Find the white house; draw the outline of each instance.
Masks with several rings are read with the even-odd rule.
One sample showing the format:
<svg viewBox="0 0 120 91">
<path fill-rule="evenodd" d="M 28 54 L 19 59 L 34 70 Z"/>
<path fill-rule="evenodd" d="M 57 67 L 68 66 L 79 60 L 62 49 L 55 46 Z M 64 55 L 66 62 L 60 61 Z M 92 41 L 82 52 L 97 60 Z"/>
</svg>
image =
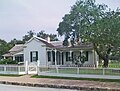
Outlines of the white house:
<svg viewBox="0 0 120 91">
<path fill-rule="evenodd" d="M 16 60 L 20 62 L 23 62 L 25 66 L 27 62 L 28 65 L 37 65 L 39 63 L 38 65 L 40 66 L 48 66 L 50 65 L 55 66 L 59 65 L 60 66 L 73 66 L 81 64 L 81 62 L 83 59 L 84 57 L 85 63 L 82 65 L 87 66 L 85 65 L 89 66 L 87 65 L 93 66 L 97 66 L 98 57 L 97 53 L 93 50 L 93 45 L 90 43 L 85 44 L 83 43 L 78 44 L 80 45 L 76 45 L 73 47 L 71 46 L 67 47 L 63 46 L 61 41 L 53 41 L 47 40 L 37 37 L 34 36 L 28 41 L 24 44 L 19 45 L 15 45 L 8 53 L 3 55 L 5 59 L 10 57 L 14 60 Z"/>
</svg>

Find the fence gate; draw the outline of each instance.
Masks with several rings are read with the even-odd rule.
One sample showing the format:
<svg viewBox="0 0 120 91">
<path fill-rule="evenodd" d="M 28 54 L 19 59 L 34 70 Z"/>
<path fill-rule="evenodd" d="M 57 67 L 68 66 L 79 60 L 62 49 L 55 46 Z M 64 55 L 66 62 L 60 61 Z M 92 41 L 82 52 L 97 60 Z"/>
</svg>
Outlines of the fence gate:
<svg viewBox="0 0 120 91">
<path fill-rule="evenodd" d="M 28 66 L 28 74 L 37 74 L 37 66 Z"/>
</svg>

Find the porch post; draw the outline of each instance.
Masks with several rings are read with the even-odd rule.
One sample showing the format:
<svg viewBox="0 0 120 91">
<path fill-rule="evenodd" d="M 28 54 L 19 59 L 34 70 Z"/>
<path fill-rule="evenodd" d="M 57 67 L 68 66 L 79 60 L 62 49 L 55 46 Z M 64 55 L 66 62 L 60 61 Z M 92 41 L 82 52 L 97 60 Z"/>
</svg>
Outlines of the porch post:
<svg viewBox="0 0 120 91">
<path fill-rule="evenodd" d="M 51 50 L 51 66 L 53 63 L 53 54 Z"/>
<path fill-rule="evenodd" d="M 81 60 L 83 50 L 80 50 L 80 62 Z"/>
<path fill-rule="evenodd" d="M 72 53 L 72 51 L 70 51 L 70 57 L 69 61 L 71 61 Z"/>
<path fill-rule="evenodd" d="M 39 66 L 40 68 L 40 62 L 41 61 L 37 60 L 37 73 L 38 75 L 40 71 Z"/>
<path fill-rule="evenodd" d="M 94 50 L 92 50 L 93 54 L 92 52 L 93 56 L 93 65 L 96 65 L 95 60 L 95 54 Z"/>
<path fill-rule="evenodd" d="M 46 51 L 46 66 L 48 66 L 48 51 Z"/>
<path fill-rule="evenodd" d="M 63 52 L 63 56 L 64 66 L 66 63 L 66 52 Z"/>
<path fill-rule="evenodd" d="M 70 58 L 72 55 L 72 51 L 70 51 Z"/>
<path fill-rule="evenodd" d="M 13 60 L 15 60 L 15 56 L 13 54 Z"/>
<path fill-rule="evenodd" d="M 54 53 L 55 51 L 55 66 L 57 66 L 56 54 L 57 50 L 55 48 Z"/>
<path fill-rule="evenodd" d="M 27 75 L 28 73 L 28 61 L 26 59 L 25 64 L 25 71 Z"/>
<path fill-rule="evenodd" d="M 62 52 L 60 52 L 60 65 L 62 65 Z"/>
<path fill-rule="evenodd" d="M 6 59 L 5 55 L 4 58 L 5 59 Z"/>
</svg>

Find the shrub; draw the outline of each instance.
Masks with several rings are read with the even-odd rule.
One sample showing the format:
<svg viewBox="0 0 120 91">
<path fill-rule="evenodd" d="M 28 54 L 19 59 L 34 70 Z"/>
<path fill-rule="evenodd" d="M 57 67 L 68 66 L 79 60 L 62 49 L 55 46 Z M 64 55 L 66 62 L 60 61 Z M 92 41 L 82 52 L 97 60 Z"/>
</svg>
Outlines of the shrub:
<svg viewBox="0 0 120 91">
<path fill-rule="evenodd" d="M 0 64 L 18 64 L 18 61 L 10 59 L 4 59 L 0 61 Z"/>
</svg>

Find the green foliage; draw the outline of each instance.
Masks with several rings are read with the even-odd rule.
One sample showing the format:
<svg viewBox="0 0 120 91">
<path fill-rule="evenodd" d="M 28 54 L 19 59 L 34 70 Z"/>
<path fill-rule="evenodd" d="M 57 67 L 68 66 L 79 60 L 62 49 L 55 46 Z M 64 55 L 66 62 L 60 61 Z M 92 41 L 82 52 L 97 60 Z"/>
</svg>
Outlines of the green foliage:
<svg viewBox="0 0 120 91">
<path fill-rule="evenodd" d="M 26 35 L 24 35 L 22 40 L 24 43 L 30 39 L 31 38 L 32 38 L 35 33 L 34 30 L 29 30 L 31 31 L 28 31 Z"/>
<path fill-rule="evenodd" d="M 42 37 L 40 38 L 47 39 L 45 38 L 50 37 L 50 41 L 58 41 L 57 35 L 55 34 L 46 34 L 44 30 L 40 31 L 38 34 L 37 32 L 37 37 Z"/>
<path fill-rule="evenodd" d="M 8 43 L 8 44 L 13 47 L 15 44 L 23 44 L 25 42 L 21 40 L 18 40 L 15 38 Z"/>
<path fill-rule="evenodd" d="M 13 77 L 19 77 L 24 75 L 11 74 L 0 74 L 0 76 L 4 76 Z"/>
<path fill-rule="evenodd" d="M 19 63 L 15 60 L 9 59 L 4 59 L 0 61 L 0 64 L 17 64 Z"/>
<path fill-rule="evenodd" d="M 10 45 L 5 41 L 0 39 L 0 59 L 1 57 L 1 56 L 9 50 L 12 46 Z"/>
<path fill-rule="evenodd" d="M 58 33 L 62 36 L 62 35 L 73 36 L 73 34 L 71 35 L 72 32 L 75 31 L 75 35 L 74 40 L 79 37 L 82 41 L 83 43 L 85 42 L 89 42 L 93 43 L 95 51 L 96 51 L 100 58 L 104 60 L 104 67 L 108 67 L 110 53 L 114 50 L 118 49 L 120 45 L 120 14 L 118 8 L 116 11 L 112 11 L 109 9 L 108 9 L 107 5 L 102 4 L 104 5 L 97 4 L 96 5 L 95 0 L 78 0 L 75 5 L 73 5 L 69 14 L 67 14 L 63 17 L 63 21 L 59 23 L 59 28 L 57 29 Z"/>
</svg>

